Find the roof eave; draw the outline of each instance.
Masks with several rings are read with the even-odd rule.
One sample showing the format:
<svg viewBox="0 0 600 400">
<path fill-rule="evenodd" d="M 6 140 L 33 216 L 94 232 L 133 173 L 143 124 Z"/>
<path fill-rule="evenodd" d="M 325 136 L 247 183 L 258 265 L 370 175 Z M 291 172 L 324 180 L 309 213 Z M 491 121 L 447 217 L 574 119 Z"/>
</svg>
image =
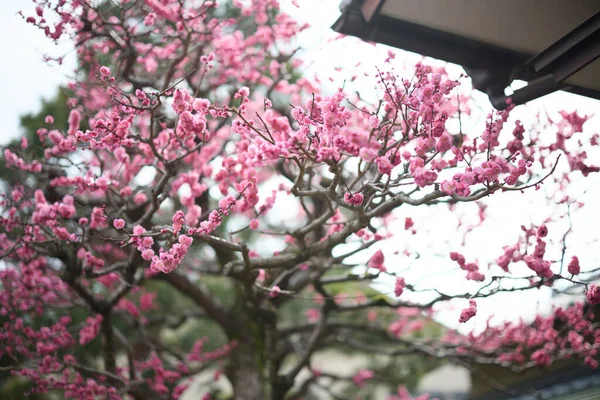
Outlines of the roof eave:
<svg viewBox="0 0 600 400">
<path fill-rule="evenodd" d="M 331 28 L 337 32 L 360 38 L 366 41 L 380 43 L 445 61 L 461 65 L 472 79 L 475 88 L 487 94 L 495 108 L 502 109 L 509 103 L 522 104 L 558 90 L 563 90 L 590 97 L 600 99 L 600 92 L 563 83 L 570 75 L 561 72 L 560 76 L 548 64 L 537 72 L 530 66 L 543 55 L 546 59 L 548 54 L 553 54 L 552 48 L 560 46 L 564 54 L 565 42 L 571 42 L 571 49 L 584 48 L 576 41 L 567 37 L 579 35 L 587 40 L 584 54 L 586 63 L 591 62 L 600 55 L 600 41 L 590 40 L 589 25 L 596 22 L 595 17 L 600 21 L 600 15 L 593 17 L 555 44 L 537 55 L 521 53 L 420 25 L 382 15 L 379 8 L 369 22 L 361 13 L 361 1 L 352 1 L 346 6 L 341 15 Z M 586 66 L 582 63 L 573 67 L 574 52 L 570 51 L 571 58 L 562 57 L 563 63 L 554 63 L 555 67 L 564 71 L 568 65 L 571 74 Z M 505 96 L 504 89 L 515 79 L 529 80 L 529 85 L 516 91 L 509 97 Z M 598 23 L 598 33 L 600 36 L 600 23 Z"/>
</svg>

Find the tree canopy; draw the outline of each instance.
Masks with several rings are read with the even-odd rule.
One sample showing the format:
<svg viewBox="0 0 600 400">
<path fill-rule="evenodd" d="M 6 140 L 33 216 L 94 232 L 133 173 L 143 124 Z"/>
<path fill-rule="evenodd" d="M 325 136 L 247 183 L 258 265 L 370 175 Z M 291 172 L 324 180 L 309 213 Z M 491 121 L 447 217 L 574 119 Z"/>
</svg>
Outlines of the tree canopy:
<svg viewBox="0 0 600 400">
<path fill-rule="evenodd" d="M 582 207 L 567 191 L 572 178 L 599 172 L 586 158 L 598 145 L 599 135 L 582 127 L 590 117 L 564 111 L 558 120 L 540 115 L 531 127 L 512 117 L 515 107 L 488 113 L 482 130 L 465 131 L 462 123 L 473 102 L 460 88 L 469 78 L 452 76 L 444 67 L 419 62 L 405 75 L 394 68 L 394 53 L 368 77 L 381 95 L 373 104 L 345 87 L 330 92 L 319 80 L 302 75 L 296 37 L 308 28 L 281 10 L 278 0 L 233 1 L 222 4 L 206 0 L 123 0 L 119 1 L 43 0 L 22 17 L 52 40 L 71 39 L 78 57 L 78 74 L 56 101 L 44 105 L 45 117 L 22 120 L 36 132 L 2 151 L 3 175 L 0 235 L 1 369 L 26 380 L 32 393 L 58 393 L 68 399 L 181 399 L 194 378 L 200 379 L 204 398 L 267 399 L 303 399 L 318 389 L 334 397 L 368 398 L 374 385 L 384 386 L 391 399 L 409 399 L 417 377 L 443 359 L 466 365 L 492 364 L 518 371 L 550 365 L 557 360 L 574 358 L 596 369 L 600 332 L 594 318 L 595 305 L 600 303 L 600 286 L 594 283 L 599 268 L 585 265 L 568 249 L 562 232 L 553 232 L 553 222 L 568 216 L 561 206 Z M 485 266 L 459 247 L 444 255 L 465 278 L 453 294 L 439 288 L 437 279 L 414 279 L 397 266 L 417 259 L 400 235 L 419 234 L 411 210 L 428 206 L 452 214 L 460 204 L 476 203 L 475 217 L 484 222 L 489 199 L 520 191 L 524 195 L 545 188 L 554 211 L 543 223 L 524 225 L 511 246 L 489 242 L 494 261 Z M 437 312 L 452 313 L 461 324 L 477 318 L 479 300 L 506 293 L 533 291 L 549 286 L 562 290 L 566 282 L 577 301 L 527 323 L 488 324 L 485 330 L 464 335 L 433 322 Z M 317 353 L 328 350 L 366 355 L 370 366 L 346 374 L 314 363 Z M 463 311 L 442 308 L 453 301 L 462 301 Z M 334 382 L 345 382 L 346 394 L 334 391 Z"/>
</svg>

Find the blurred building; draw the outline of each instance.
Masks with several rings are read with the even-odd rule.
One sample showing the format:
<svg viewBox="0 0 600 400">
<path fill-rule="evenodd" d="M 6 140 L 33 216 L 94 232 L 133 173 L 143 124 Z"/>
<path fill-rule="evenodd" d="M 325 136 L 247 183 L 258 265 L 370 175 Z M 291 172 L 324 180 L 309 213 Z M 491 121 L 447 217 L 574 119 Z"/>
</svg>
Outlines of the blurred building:
<svg viewBox="0 0 600 400">
<path fill-rule="evenodd" d="M 506 107 L 507 101 L 505 90 L 515 80 L 527 81 L 528 85 L 509 95 L 512 103 L 521 104 L 561 89 L 600 100 L 600 37 L 600 0 L 530 0 L 524 1 L 466 0 L 345 0 L 341 4 L 342 15 L 333 26 L 334 31 L 461 65 L 471 78 L 475 88 L 487 94 L 492 104 L 499 109 Z"/>
</svg>

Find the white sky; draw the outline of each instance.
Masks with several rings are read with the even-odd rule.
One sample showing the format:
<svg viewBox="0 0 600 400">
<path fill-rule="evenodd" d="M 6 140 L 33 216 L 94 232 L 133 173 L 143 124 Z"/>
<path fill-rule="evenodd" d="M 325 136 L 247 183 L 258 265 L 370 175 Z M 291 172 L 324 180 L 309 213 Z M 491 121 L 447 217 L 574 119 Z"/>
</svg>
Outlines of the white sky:
<svg viewBox="0 0 600 400">
<path fill-rule="evenodd" d="M 20 10 L 29 11 L 24 15 L 31 15 L 33 9 L 31 0 L 6 0 L 0 2 L 0 54 L 4 55 L 0 67 L 0 87 L 3 94 L 0 98 L 0 145 L 7 143 L 12 139 L 19 136 L 19 116 L 39 110 L 41 97 L 49 99 L 53 97 L 59 84 L 67 82 L 66 76 L 71 72 L 75 65 L 73 56 L 67 58 L 63 66 L 49 65 L 44 62 L 42 54 L 48 54 L 53 56 L 66 54 L 69 50 L 68 43 L 61 43 L 58 48 L 48 40 L 41 31 L 26 22 L 16 13 Z"/>
<path fill-rule="evenodd" d="M 75 64 L 73 55 L 68 56 L 62 66 L 48 65 L 42 61 L 42 52 L 54 56 L 68 54 L 69 44 L 64 42 L 58 47 L 48 41 L 40 31 L 28 24 L 16 14 L 20 9 L 32 11 L 30 0 L 0 1 L 0 51 L 5 57 L 0 67 L 0 86 L 4 95 L 0 97 L 0 145 L 19 135 L 19 115 L 39 110 L 39 99 L 53 96 L 58 85 L 66 83 Z M 342 85 L 358 62 L 362 63 L 360 71 L 372 74 L 385 58 L 388 48 L 384 46 L 372 46 L 350 39 L 328 43 L 328 38 L 336 36 L 329 28 L 338 16 L 339 0 L 300 0 L 301 10 L 287 4 L 284 8 L 299 18 L 311 23 L 315 29 L 301 38 L 300 45 L 310 50 L 302 53 L 310 74 L 317 73 L 326 84 L 334 88 Z M 432 286 L 442 284 L 449 288 L 466 288 L 462 270 L 459 274 L 446 274 L 448 270 L 456 270 L 456 265 L 449 261 L 447 250 L 459 250 L 456 233 L 447 229 L 454 217 L 450 213 L 432 214 L 426 207 L 399 209 L 400 217 L 410 216 L 415 220 L 417 229 L 431 231 L 425 235 L 412 236 L 400 232 L 397 240 L 406 241 L 411 249 L 421 252 L 422 256 L 406 274 L 412 278 L 429 277 Z M 517 238 L 519 226 L 531 222 L 540 224 L 550 210 L 544 206 L 543 191 L 537 192 L 530 191 L 526 196 L 515 194 L 498 196 L 489 200 L 489 219 L 481 231 L 468 237 L 466 255 L 468 259 L 479 258 L 482 265 L 500 255 L 503 245 L 513 244 Z M 600 174 L 592 174 L 586 179 L 576 179 L 573 188 L 579 199 L 587 203 L 587 207 L 573 213 L 574 233 L 568 240 L 579 257 L 584 270 L 598 267 L 599 256 L 590 241 L 599 237 L 596 227 L 600 220 L 597 205 L 600 199 Z M 500 296 L 480 302 L 478 318 L 461 328 L 470 329 L 485 322 L 486 316 L 495 313 L 499 319 L 513 319 L 518 316 L 531 316 L 538 310 L 548 310 L 550 292 L 546 291 L 527 294 Z M 539 108 L 577 110 L 587 115 L 598 111 L 600 102 L 559 91 L 520 108 L 518 112 L 525 121 Z M 440 320 L 455 327 L 460 308 L 466 305 L 465 301 L 455 304 L 458 309 L 442 316 Z M 398 63 L 407 60 L 413 62 L 419 59 L 417 55 L 396 51 Z M 390 269 L 404 271 L 409 259 L 398 257 L 396 266 L 389 265 Z M 373 84 L 367 79 L 361 88 L 364 95 L 374 94 Z M 596 117 L 586 125 L 586 129 L 600 131 L 600 119 Z M 388 243 L 381 247 L 390 255 L 396 246 Z M 565 227 L 559 224 L 552 232 L 561 237 Z M 440 249 L 440 254 L 430 254 L 431 247 Z M 486 97 L 482 95 L 482 106 L 489 107 Z M 343 67 L 344 73 L 335 72 L 333 67 Z M 598 152 L 590 159 L 598 163 Z M 390 285 L 386 284 L 384 290 L 390 291 Z M 451 243 L 443 244 L 449 237 Z"/>
</svg>

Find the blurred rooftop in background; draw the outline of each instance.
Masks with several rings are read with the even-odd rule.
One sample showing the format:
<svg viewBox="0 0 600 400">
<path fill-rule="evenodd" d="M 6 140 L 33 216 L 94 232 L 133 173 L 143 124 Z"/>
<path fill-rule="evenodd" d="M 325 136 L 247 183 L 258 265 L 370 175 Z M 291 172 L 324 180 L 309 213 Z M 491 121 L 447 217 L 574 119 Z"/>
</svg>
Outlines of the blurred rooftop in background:
<svg viewBox="0 0 600 400">
<path fill-rule="evenodd" d="M 338 32 L 461 65 L 472 79 L 475 88 L 487 94 L 495 108 L 505 108 L 509 96 L 514 104 L 522 104 L 558 90 L 562 90 L 589 97 L 600 99 L 600 41 L 600 2 L 596 0 L 575 0 L 567 2 L 560 0 L 497 1 L 493 0 L 345 0 L 341 4 L 342 15 L 332 27 Z M 527 81 L 528 85 L 506 96 L 505 90 L 515 80 Z"/>
</svg>

